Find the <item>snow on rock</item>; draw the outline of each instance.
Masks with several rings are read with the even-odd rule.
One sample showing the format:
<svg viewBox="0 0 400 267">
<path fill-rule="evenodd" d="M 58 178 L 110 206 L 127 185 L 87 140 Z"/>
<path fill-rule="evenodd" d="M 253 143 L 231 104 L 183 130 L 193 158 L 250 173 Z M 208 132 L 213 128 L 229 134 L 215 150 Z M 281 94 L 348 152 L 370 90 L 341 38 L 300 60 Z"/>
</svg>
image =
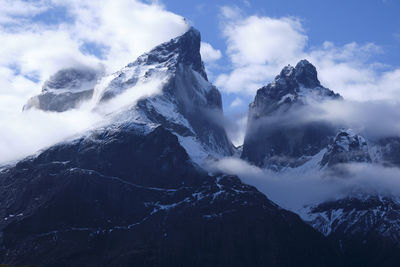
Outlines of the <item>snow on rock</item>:
<svg viewBox="0 0 400 267">
<path fill-rule="evenodd" d="M 328 151 L 324 155 L 321 161 L 321 167 L 326 165 L 331 167 L 335 165 L 340 163 L 361 162 L 371 162 L 371 159 L 368 148 L 368 145 L 365 139 L 361 136 L 356 134 L 350 129 L 341 129 L 335 138 L 333 142 L 328 148 Z"/>
</svg>

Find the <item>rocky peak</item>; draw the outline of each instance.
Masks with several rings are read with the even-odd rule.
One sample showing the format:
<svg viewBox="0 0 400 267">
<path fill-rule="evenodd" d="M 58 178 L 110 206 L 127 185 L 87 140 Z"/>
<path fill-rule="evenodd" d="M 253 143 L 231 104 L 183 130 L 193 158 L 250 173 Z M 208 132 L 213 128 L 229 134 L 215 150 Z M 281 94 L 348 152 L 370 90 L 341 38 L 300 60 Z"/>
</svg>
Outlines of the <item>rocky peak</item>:
<svg viewBox="0 0 400 267">
<path fill-rule="evenodd" d="M 321 166 L 333 166 L 340 163 L 359 162 L 372 162 L 369 154 L 368 145 L 366 141 L 361 135 L 355 134 L 352 130 L 348 129 L 341 129 L 335 138 L 332 144 L 328 147 L 328 151 L 326 152 L 321 161 Z"/>
<path fill-rule="evenodd" d="M 342 97 L 329 89 L 322 86 L 318 80 L 316 68 L 306 60 L 302 60 L 294 67 L 289 65 L 283 68 L 279 75 L 276 76 L 273 82 L 259 89 L 254 100 L 249 107 L 248 126 L 244 143 L 242 157 L 252 163 L 265 167 L 278 170 L 283 167 L 291 167 L 300 165 L 304 163 L 304 159 L 316 154 L 328 145 L 336 134 L 336 129 L 328 123 L 293 123 L 293 116 L 281 116 L 290 110 L 295 112 L 301 106 L 308 105 L 313 102 L 309 99 L 324 100 L 337 99 Z M 274 116 L 279 119 L 272 125 L 269 123 Z"/>
<path fill-rule="evenodd" d="M 295 78 L 299 84 L 300 84 L 304 87 L 309 88 L 321 87 L 320 81 L 318 80 L 316 68 L 310 62 L 306 60 L 300 60 L 302 61 L 298 62 L 294 70 L 295 76 Z"/>
<path fill-rule="evenodd" d="M 87 68 L 68 68 L 60 70 L 51 76 L 44 84 L 42 90 L 44 92 L 55 90 L 65 89 L 76 90 L 82 89 L 85 90 L 89 88 L 81 88 L 87 84 L 85 83 L 89 83 L 93 85 L 88 87 L 92 87 L 97 80 L 99 74 L 95 70 Z"/>
<path fill-rule="evenodd" d="M 188 31 L 182 35 L 160 45 L 156 47 L 149 52 L 139 57 L 137 61 L 128 65 L 129 66 L 136 64 L 144 64 L 150 65 L 157 64 L 169 61 L 169 68 L 174 68 L 178 64 L 182 64 L 193 67 L 191 68 L 198 72 L 202 75 L 205 80 L 208 80 L 201 57 L 200 52 L 201 36 L 199 31 L 192 27 L 190 27 Z"/>
<path fill-rule="evenodd" d="M 308 60 L 301 60 L 295 67 L 288 65 L 283 68 L 279 75 L 276 76 L 273 82 L 263 87 L 258 90 L 254 101 L 250 106 L 251 114 L 255 114 L 257 117 L 265 115 L 279 109 L 283 106 L 290 107 L 292 103 L 304 104 L 307 97 L 330 99 L 336 99 L 341 98 L 340 95 L 335 93 L 329 89 L 322 86 L 318 78 L 316 69 Z"/>
<path fill-rule="evenodd" d="M 41 94 L 40 94 L 29 99 L 22 109 L 26 110 L 34 108 L 46 111 L 52 111 L 61 112 L 78 107 L 83 102 L 89 100 L 92 96 L 94 88 L 100 76 L 100 72 L 90 68 L 76 67 L 78 68 L 70 68 L 59 70 L 48 79 L 43 85 Z"/>
</svg>

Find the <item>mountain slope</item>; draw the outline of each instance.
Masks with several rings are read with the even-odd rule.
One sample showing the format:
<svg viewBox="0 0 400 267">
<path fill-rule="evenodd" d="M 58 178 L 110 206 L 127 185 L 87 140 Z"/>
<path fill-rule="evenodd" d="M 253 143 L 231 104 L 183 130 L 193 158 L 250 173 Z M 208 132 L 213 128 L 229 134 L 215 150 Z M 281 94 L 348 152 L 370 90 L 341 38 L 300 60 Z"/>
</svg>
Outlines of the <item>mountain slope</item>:
<svg viewBox="0 0 400 267">
<path fill-rule="evenodd" d="M 222 175 L 210 176 L 192 163 L 176 137 L 161 126 L 146 134 L 138 134 L 137 129 L 129 127 L 96 131 L 92 135 L 53 147 L 36 157 L 24 160 L 12 168 L 2 170 L 0 177 L 2 191 L 0 205 L 1 219 L 1 261 L 13 264 L 37 264 L 41 266 L 214 266 L 336 266 L 336 255 L 324 239 L 301 221 L 299 217 L 276 206 L 254 188 L 243 184 L 235 177 Z"/>
</svg>

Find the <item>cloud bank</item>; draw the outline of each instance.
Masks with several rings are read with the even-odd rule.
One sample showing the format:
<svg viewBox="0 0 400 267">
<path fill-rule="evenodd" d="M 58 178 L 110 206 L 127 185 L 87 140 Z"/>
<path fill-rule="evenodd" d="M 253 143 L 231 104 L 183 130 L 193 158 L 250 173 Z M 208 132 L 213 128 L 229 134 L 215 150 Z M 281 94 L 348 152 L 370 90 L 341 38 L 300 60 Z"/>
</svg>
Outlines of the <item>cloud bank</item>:
<svg viewBox="0 0 400 267">
<path fill-rule="evenodd" d="M 351 195 L 358 196 L 362 193 L 388 195 L 400 195 L 400 184 L 398 180 L 400 176 L 400 169 L 384 167 L 379 165 L 355 163 L 341 166 L 348 174 L 339 176 L 334 173 L 316 168 L 294 173 L 289 172 L 278 173 L 265 169 L 261 169 L 237 158 L 225 158 L 215 162 L 210 163 L 210 170 L 214 172 L 222 172 L 239 176 L 243 182 L 254 186 L 269 198 L 280 206 L 295 212 L 299 212 L 304 206 L 342 198 Z"/>
</svg>

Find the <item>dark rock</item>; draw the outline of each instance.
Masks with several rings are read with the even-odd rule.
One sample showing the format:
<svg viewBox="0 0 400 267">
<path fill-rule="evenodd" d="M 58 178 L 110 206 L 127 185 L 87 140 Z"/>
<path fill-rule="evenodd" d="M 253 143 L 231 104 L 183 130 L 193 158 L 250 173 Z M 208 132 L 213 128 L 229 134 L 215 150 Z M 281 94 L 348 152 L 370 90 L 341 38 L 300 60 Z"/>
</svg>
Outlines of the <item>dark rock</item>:
<svg viewBox="0 0 400 267">
<path fill-rule="evenodd" d="M 12 264 L 36 264 L 40 266 L 205 266 L 340 266 L 338 255 L 321 235 L 301 221 L 297 215 L 281 209 L 252 187 L 242 184 L 237 177 L 222 175 L 211 176 L 192 163 L 176 137 L 162 127 L 158 127 L 148 134 L 142 135 L 131 125 L 96 132 L 73 142 L 61 144 L 44 151 L 37 157 L 29 158 L 12 167 L 3 169 L 0 174 L 0 232 L 0 262 Z"/>
</svg>

